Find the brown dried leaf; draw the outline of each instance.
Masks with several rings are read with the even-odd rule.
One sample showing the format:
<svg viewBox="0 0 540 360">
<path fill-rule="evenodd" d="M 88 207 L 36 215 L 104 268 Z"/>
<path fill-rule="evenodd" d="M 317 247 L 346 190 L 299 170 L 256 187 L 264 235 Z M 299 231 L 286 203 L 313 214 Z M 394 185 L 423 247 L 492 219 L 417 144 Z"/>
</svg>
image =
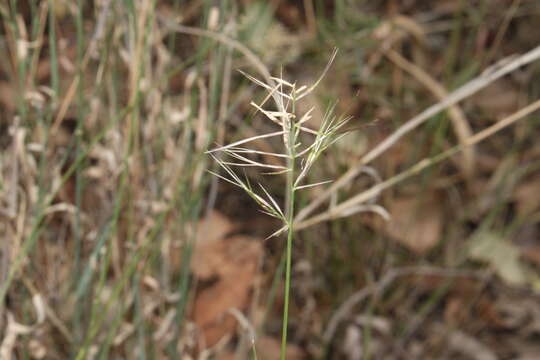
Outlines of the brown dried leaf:
<svg viewBox="0 0 540 360">
<path fill-rule="evenodd" d="M 259 261 L 262 254 L 262 248 L 260 240 L 241 236 L 236 236 L 211 242 L 208 247 L 200 250 L 197 276 L 217 275 L 218 279 L 215 284 L 201 291 L 196 298 L 194 308 L 194 320 L 200 330 L 203 339 L 202 344 L 207 347 L 214 345 L 224 336 L 234 331 L 237 321 L 228 311 L 232 308 L 243 310 L 248 304 L 250 293 L 256 278 Z"/>
<path fill-rule="evenodd" d="M 227 234 L 234 230 L 235 226 L 225 217 L 216 211 L 214 211 L 206 218 L 199 223 L 198 230 L 197 239 L 191 264 L 191 269 L 194 275 L 202 279 L 207 279 L 220 274 L 227 265 L 227 258 L 222 255 L 226 249 L 226 244 L 223 240 Z"/>
<path fill-rule="evenodd" d="M 405 198 L 395 199 L 390 205 L 388 209 L 392 216 L 392 220 L 387 223 L 386 232 L 400 243 L 416 253 L 422 254 L 436 246 L 439 240 L 442 226 L 442 212 L 440 206 L 434 201 L 424 201 L 415 197 L 403 197 Z"/>
<path fill-rule="evenodd" d="M 203 343 L 205 347 L 210 347 L 217 343 L 224 335 L 232 333 L 235 329 L 237 320 L 227 311 L 232 308 L 243 308 L 247 305 L 249 292 L 253 278 L 252 274 L 247 273 L 239 273 L 235 281 L 220 281 L 216 284 L 204 290 L 197 296 L 194 309 L 194 320 L 201 332 L 201 336 L 204 340 Z"/>
</svg>

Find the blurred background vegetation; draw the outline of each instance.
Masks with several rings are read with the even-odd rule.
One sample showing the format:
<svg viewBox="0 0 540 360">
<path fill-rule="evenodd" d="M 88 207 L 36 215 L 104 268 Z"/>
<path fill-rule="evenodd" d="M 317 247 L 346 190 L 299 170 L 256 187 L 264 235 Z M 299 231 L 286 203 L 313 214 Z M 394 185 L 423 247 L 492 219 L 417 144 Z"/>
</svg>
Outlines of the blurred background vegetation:
<svg viewBox="0 0 540 360">
<path fill-rule="evenodd" d="M 228 0 L 2 0 L 0 6 L 0 359 L 278 359 L 282 304 L 283 237 L 264 239 L 281 225 L 258 210 L 256 204 L 235 187 L 211 176 L 206 170 L 220 171 L 204 152 L 210 148 L 269 131 L 270 127 L 248 104 L 261 101 L 267 94 L 236 70 L 262 78 L 264 70 L 302 86 L 315 83 L 336 47 L 339 52 L 328 73 L 300 112 L 313 108 L 314 122 L 322 118 L 329 105 L 337 100 L 336 113 L 352 116 L 349 134 L 327 152 L 310 175 L 311 182 L 338 178 L 352 168 L 363 169 L 316 210 L 320 212 L 449 149 L 537 100 L 540 93 L 540 65 L 531 61 L 447 110 L 437 113 L 363 168 L 362 157 L 406 122 L 463 85 L 539 45 L 540 2 L 533 0 L 418 1 Z M 374 201 L 391 215 L 390 220 L 369 212 L 319 222 L 297 232 L 295 240 L 288 359 L 540 359 L 540 143 L 540 116 L 534 113 L 481 142 L 382 191 Z M 263 180 L 279 202 L 283 202 L 284 179 L 246 170 L 244 176 L 254 184 Z M 298 201 L 299 209 L 321 197 L 328 185 L 305 190 Z M 253 145 L 260 151 L 272 151 L 277 144 L 262 139 Z"/>
</svg>

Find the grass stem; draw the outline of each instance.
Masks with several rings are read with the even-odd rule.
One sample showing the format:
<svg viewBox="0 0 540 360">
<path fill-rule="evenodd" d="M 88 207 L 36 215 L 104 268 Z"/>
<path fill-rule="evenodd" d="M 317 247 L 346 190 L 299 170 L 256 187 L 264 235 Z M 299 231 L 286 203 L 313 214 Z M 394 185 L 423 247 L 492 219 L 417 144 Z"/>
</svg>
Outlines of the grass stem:
<svg viewBox="0 0 540 360">
<path fill-rule="evenodd" d="M 287 214 L 288 218 L 288 231 L 286 247 L 286 263 L 285 278 L 284 301 L 283 313 L 282 334 L 282 339 L 280 355 L 280 360 L 285 360 L 286 358 L 287 337 L 289 301 L 291 277 L 292 247 L 294 228 L 293 230 L 294 214 L 295 190 L 294 186 L 295 176 L 294 171 L 295 169 L 294 146 L 290 146 L 289 170 L 287 178 L 288 200 Z M 293 134 L 288 140 L 295 140 Z M 289 141 L 289 144 L 294 144 L 294 142 Z"/>
</svg>

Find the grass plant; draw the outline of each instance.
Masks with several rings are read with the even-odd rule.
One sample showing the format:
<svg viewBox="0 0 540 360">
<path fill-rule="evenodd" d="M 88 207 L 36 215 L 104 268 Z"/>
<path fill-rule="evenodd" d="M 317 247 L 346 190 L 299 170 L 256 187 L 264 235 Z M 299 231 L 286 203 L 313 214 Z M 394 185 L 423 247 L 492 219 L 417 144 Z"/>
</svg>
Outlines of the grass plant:
<svg viewBox="0 0 540 360">
<path fill-rule="evenodd" d="M 251 101 L 251 105 L 267 119 L 278 126 L 280 130 L 247 138 L 207 151 L 224 171 L 223 175 L 211 172 L 216 176 L 244 190 L 260 207 L 264 213 L 280 220 L 283 226 L 268 237 L 278 236 L 286 232 L 285 259 L 284 301 L 280 358 L 285 359 L 286 353 L 291 281 L 292 253 L 294 235 L 295 201 L 297 191 L 307 188 L 322 185 L 331 181 L 305 184 L 306 177 L 313 165 L 320 159 L 323 152 L 347 133 L 342 131 L 349 118 L 335 115 L 335 106 L 330 106 L 321 121 L 318 129 L 314 129 L 309 126 L 312 117 L 313 107 L 301 115 L 297 113 L 297 103 L 311 93 L 326 74 L 337 53 L 336 49 L 325 69 L 317 81 L 311 86 L 299 86 L 280 77 L 271 77 L 271 83 L 264 82 L 248 74 L 243 74 L 250 80 L 267 91 L 268 95 L 260 104 Z M 232 167 L 257 167 L 263 169 L 267 175 L 286 174 L 286 183 L 284 193 L 286 201 L 284 210 L 277 201 L 261 183 L 255 188 L 247 178 L 243 178 L 235 172 Z M 259 139 L 282 137 L 281 153 L 264 152 L 244 147 L 248 143 Z M 253 160 L 250 156 L 263 155 L 277 158 L 282 164 L 278 165 Z M 277 111 L 265 109 L 265 104 L 270 98 L 274 98 Z"/>
</svg>

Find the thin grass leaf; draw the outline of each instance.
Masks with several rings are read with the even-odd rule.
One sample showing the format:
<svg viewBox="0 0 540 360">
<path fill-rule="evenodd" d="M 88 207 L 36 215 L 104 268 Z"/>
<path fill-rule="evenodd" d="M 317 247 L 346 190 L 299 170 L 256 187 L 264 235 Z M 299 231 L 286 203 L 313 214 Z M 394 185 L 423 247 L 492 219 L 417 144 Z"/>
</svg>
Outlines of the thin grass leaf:
<svg viewBox="0 0 540 360">
<path fill-rule="evenodd" d="M 248 191 L 246 187 L 245 189 L 249 196 L 257 202 L 263 209 L 264 210 L 270 213 L 271 213 L 271 215 L 275 217 L 280 218 L 279 213 L 273 209 L 272 205 L 259 195 L 252 191 Z"/>
<path fill-rule="evenodd" d="M 241 155 L 235 151 L 232 151 L 229 149 L 223 151 L 230 156 L 243 161 L 254 164 L 261 165 L 267 165 L 261 162 L 258 162 Z"/>
<path fill-rule="evenodd" d="M 300 125 L 308 121 L 312 118 L 311 115 L 314 109 L 314 107 L 312 107 L 306 112 L 298 122 L 299 126 Z"/>
<path fill-rule="evenodd" d="M 253 166 L 264 167 L 274 169 L 287 169 L 285 166 L 277 165 L 266 164 L 252 160 L 243 156 L 239 155 L 236 153 L 228 151 L 226 151 L 226 153 L 235 158 L 242 161 L 245 161 L 245 163 L 233 163 L 223 162 L 228 165 L 234 164 L 236 166 Z"/>
<path fill-rule="evenodd" d="M 275 91 L 270 91 L 266 96 L 261 102 L 260 106 L 262 107 L 270 98 L 274 98 L 275 99 L 278 106 L 283 107 L 282 105 L 283 101 L 282 99 L 277 97 L 278 96 L 274 96 Z M 278 86 L 277 85 L 275 88 L 276 92 L 278 88 Z M 279 102 L 277 101 L 279 98 Z"/>
<path fill-rule="evenodd" d="M 292 113 L 281 111 L 270 111 L 267 110 L 266 109 L 265 114 L 269 114 L 275 117 L 277 116 L 279 117 L 283 117 L 288 119 L 292 119 L 296 118 L 296 115 Z"/>
<path fill-rule="evenodd" d="M 300 126 L 297 128 L 307 133 L 315 135 L 317 134 L 317 131 L 306 127 Z"/>
<path fill-rule="evenodd" d="M 327 108 L 323 117 L 320 128 L 324 133 L 325 130 L 335 117 L 333 115 L 335 111 L 336 105 L 337 107 L 337 102 L 332 102 Z"/>
<path fill-rule="evenodd" d="M 270 235 L 263 240 L 267 240 L 273 237 L 281 235 L 281 234 L 289 229 L 289 225 L 287 224 Z"/>
<path fill-rule="evenodd" d="M 281 219 L 280 217 L 276 216 L 276 214 L 263 209 L 259 209 L 258 211 L 260 211 L 260 212 L 269 216 Z"/>
<path fill-rule="evenodd" d="M 268 111 L 264 109 L 255 103 L 251 101 L 250 105 L 254 106 L 257 110 L 263 113 L 268 119 L 282 127 L 283 127 L 284 121 L 285 118 L 287 121 L 291 121 L 289 120 L 294 117 L 294 115 L 290 113 L 286 112 L 282 112 Z"/>
<path fill-rule="evenodd" d="M 302 92 L 302 94 L 297 94 L 296 99 L 299 100 L 301 99 L 312 92 L 318 85 L 322 80 L 328 71 L 334 60 L 337 54 L 338 50 L 339 49 L 335 48 L 328 63 L 316 82 L 312 85 Z"/>
<path fill-rule="evenodd" d="M 274 217 L 278 219 L 283 220 L 283 219 L 280 214 L 267 203 L 264 205 L 258 201 L 256 200 L 259 205 L 262 209 L 260 211 L 270 216 Z"/>
<path fill-rule="evenodd" d="M 348 217 L 361 212 L 371 212 L 375 213 L 379 215 L 388 221 L 391 219 L 391 216 L 385 208 L 379 205 L 373 204 L 367 205 L 359 205 L 355 206 L 345 209 L 340 213 L 336 215 L 336 218 L 343 217 Z"/>
<path fill-rule="evenodd" d="M 232 169 L 221 161 L 221 160 L 216 157 L 212 155 L 211 155 L 214 159 L 231 177 L 240 187 L 244 188 L 244 183 Z"/>
<path fill-rule="evenodd" d="M 279 213 L 282 217 L 284 220 L 285 218 L 285 217 L 281 209 L 277 203 L 271 196 L 265 188 L 260 184 L 259 185 L 266 195 L 270 200 L 273 203 L 274 207 Z"/>
<path fill-rule="evenodd" d="M 348 133 L 344 133 L 339 135 L 338 136 L 333 138 L 324 144 L 324 145 L 320 150 L 319 154 L 323 152 L 328 148 L 345 136 L 349 134 Z"/>
<path fill-rule="evenodd" d="M 295 86 L 295 84 L 293 84 L 287 81 L 282 79 L 282 78 L 275 77 L 271 77 L 269 78 L 277 82 L 281 85 L 286 85 L 288 87 L 294 88 Z"/>
<path fill-rule="evenodd" d="M 284 167 L 269 165 L 262 164 L 244 163 L 234 162 L 224 161 L 223 163 L 229 166 L 242 167 L 259 167 L 278 168 L 284 168 Z"/>
<path fill-rule="evenodd" d="M 224 146 L 214 149 L 206 151 L 206 154 L 209 154 L 231 148 L 232 147 L 256 140 L 260 139 L 265 138 L 283 135 L 285 133 L 282 131 L 276 131 L 278 132 L 269 133 L 252 137 L 235 142 L 228 145 Z"/>
<path fill-rule="evenodd" d="M 314 142 L 307 147 L 307 148 L 296 154 L 299 158 L 304 156 L 304 155 L 312 150 L 317 144 Z"/>
<path fill-rule="evenodd" d="M 251 81 L 260 86 L 266 89 L 271 92 L 276 92 L 282 97 L 292 100 L 292 97 L 289 95 L 277 90 L 273 87 L 244 72 L 240 70 L 237 70 L 240 72 L 247 78 Z M 277 87 L 281 87 L 281 84 L 278 84 Z"/>
<path fill-rule="evenodd" d="M 273 172 L 270 172 L 262 173 L 262 175 L 277 175 L 284 174 L 290 172 L 290 169 L 287 169 L 285 170 Z"/>
<path fill-rule="evenodd" d="M 269 194 L 264 187 L 260 184 L 259 185 L 263 191 L 267 196 L 270 200 L 272 205 L 269 203 L 265 201 L 265 204 L 267 204 L 268 208 L 272 210 L 270 211 L 275 214 L 279 215 L 278 218 L 283 219 L 285 218 L 282 211 L 277 203 Z"/>
<path fill-rule="evenodd" d="M 237 186 L 242 187 L 242 186 L 227 178 L 221 175 L 210 170 L 205 170 L 209 173 L 219 178 L 232 184 Z"/>
<path fill-rule="evenodd" d="M 302 86 L 296 90 L 296 95 L 297 95 L 306 90 L 308 88 L 306 87 L 308 86 L 304 85 Z"/>
<path fill-rule="evenodd" d="M 238 153 L 258 154 L 284 158 L 289 158 L 289 155 L 285 154 L 268 152 L 251 149 L 245 148 L 232 148 L 228 150 Z"/>
<path fill-rule="evenodd" d="M 329 183 L 333 181 L 334 180 L 326 180 L 328 181 L 324 181 L 316 183 L 304 185 L 299 186 L 295 186 L 295 190 L 298 190 L 307 188 L 312 187 Z"/>
</svg>

